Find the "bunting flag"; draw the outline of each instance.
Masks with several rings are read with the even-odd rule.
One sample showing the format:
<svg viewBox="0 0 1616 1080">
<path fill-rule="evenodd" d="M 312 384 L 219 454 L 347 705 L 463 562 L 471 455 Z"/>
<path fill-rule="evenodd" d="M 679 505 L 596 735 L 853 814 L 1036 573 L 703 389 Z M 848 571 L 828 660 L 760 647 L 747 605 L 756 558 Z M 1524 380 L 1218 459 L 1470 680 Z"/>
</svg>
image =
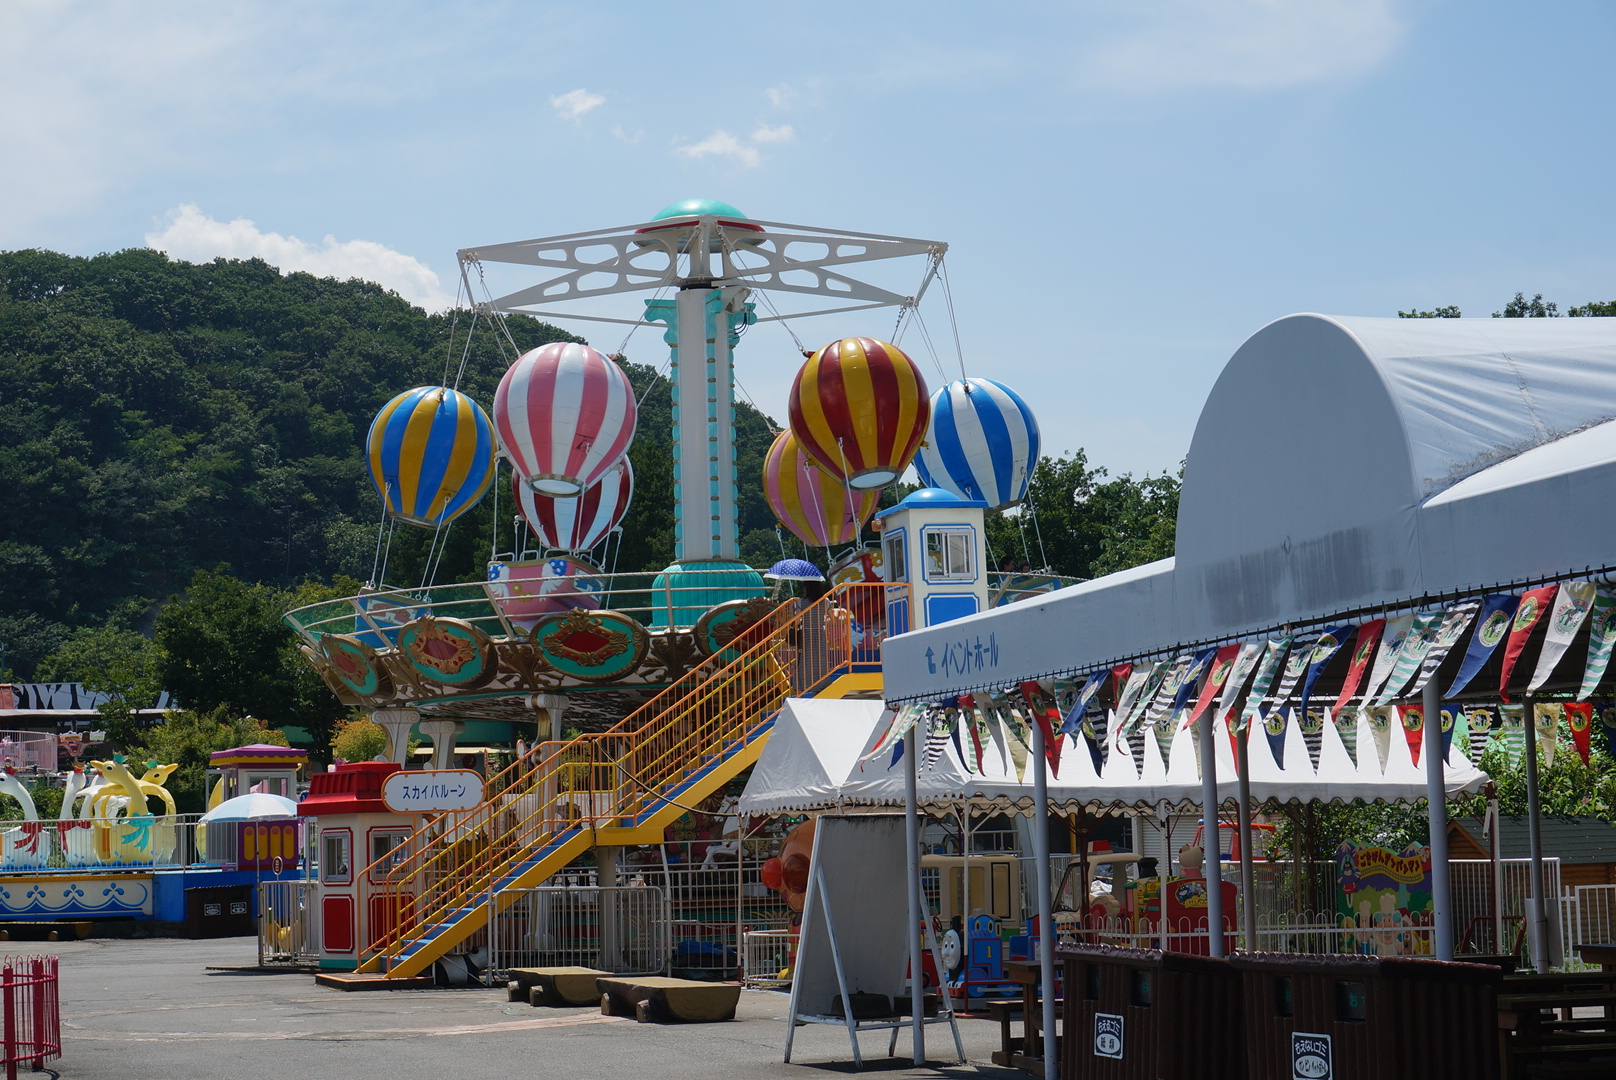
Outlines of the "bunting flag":
<svg viewBox="0 0 1616 1080">
<path fill-rule="evenodd" d="M 1541 703 L 1534 706 L 1538 749 L 1542 757 L 1543 767 L 1552 767 L 1559 741 L 1559 728 L 1560 722 L 1565 713 L 1564 706 L 1559 703 Z"/>
<path fill-rule="evenodd" d="M 1563 707 L 1574 746 L 1584 765 L 1590 764 L 1592 716 L 1592 705 L 1588 703 L 1567 702 Z"/>
<path fill-rule="evenodd" d="M 1075 738 L 1089 705 L 1097 695 L 1110 673 L 1104 670 L 1090 675 L 1076 695 L 1059 730 L 1058 735 L 1069 735 Z"/>
<path fill-rule="evenodd" d="M 1440 706 L 1439 710 L 1442 760 L 1448 764 L 1451 760 L 1451 748 L 1454 740 L 1456 729 L 1461 713 L 1461 707 L 1456 703 L 1447 703 Z"/>
<path fill-rule="evenodd" d="M 1263 730 L 1267 738 L 1274 761 L 1282 767 L 1284 759 L 1284 749 L 1288 727 L 1287 718 L 1287 710 L 1282 707 L 1264 708 L 1260 715 Z"/>
<path fill-rule="evenodd" d="M 906 740 L 900 739 L 892 742 L 892 753 L 887 767 L 889 770 L 897 765 L 904 755 L 906 747 Z"/>
<path fill-rule="evenodd" d="M 1170 661 L 1160 661 L 1143 668 L 1135 667 L 1117 707 L 1118 716 L 1122 731 L 1130 736 L 1137 726 L 1136 718 L 1142 719 L 1144 712 L 1165 678 L 1170 665 Z"/>
<path fill-rule="evenodd" d="M 1115 689 L 1114 693 L 1115 699 L 1113 706 L 1119 706 L 1125 688 L 1131 677 L 1133 665 L 1130 661 L 1113 666 L 1111 670 Z"/>
<path fill-rule="evenodd" d="M 1171 716 L 1164 716 L 1153 723 L 1147 723 L 1146 727 L 1154 736 L 1165 767 L 1171 764 L 1171 748 L 1175 733 L 1175 728 Z M 1197 745 L 1199 740 L 1193 740 Z"/>
<path fill-rule="evenodd" d="M 1599 715 L 1600 722 L 1606 741 L 1606 750 L 1616 755 L 1616 708 L 1608 707 L 1600 710 Z"/>
<path fill-rule="evenodd" d="M 998 756 L 1001 768 L 1009 769 L 1012 764 L 1017 764 L 1016 775 L 1019 780 L 1021 774 L 1018 763 L 1024 762 L 1024 754 L 1018 759 L 1014 751 L 1015 743 L 1005 733 L 1004 725 L 995 713 L 983 709 L 979 711 L 981 730 L 987 735 L 984 744 L 991 742 Z"/>
<path fill-rule="evenodd" d="M 1435 637 L 1414 679 L 1405 690 L 1407 697 L 1421 693 L 1429 680 L 1434 677 L 1473 619 L 1481 604 L 1479 598 L 1459 602 L 1447 610 L 1435 632 Z"/>
<path fill-rule="evenodd" d="M 1232 739 L 1236 733 L 1236 727 L 1243 731 L 1244 725 L 1228 724 L 1228 716 L 1255 670 L 1264 651 L 1264 642 L 1248 642 L 1241 644 L 1230 673 L 1225 682 L 1218 704 L 1217 719 L 1225 722 Z"/>
<path fill-rule="evenodd" d="M 1541 647 L 1536 667 L 1528 686 L 1528 694 L 1537 691 L 1550 677 L 1590 613 L 1596 593 L 1596 585 L 1592 582 L 1565 582 L 1560 585 Z"/>
<path fill-rule="evenodd" d="M 1366 705 L 1374 702 L 1394 667 L 1413 624 L 1413 614 L 1388 619 L 1382 633 L 1380 648 L 1375 658 L 1368 681 L 1363 688 L 1363 700 Z"/>
<path fill-rule="evenodd" d="M 1408 696 L 1403 691 L 1420 668 L 1434 645 L 1438 630 L 1444 620 L 1444 611 L 1415 613 L 1409 630 L 1398 652 L 1391 672 L 1376 699 L 1376 704 L 1387 704 L 1400 697 Z"/>
<path fill-rule="evenodd" d="M 1285 657 L 1293 639 L 1288 635 L 1279 639 L 1271 639 L 1267 641 L 1237 726 L 1238 732 L 1244 734 L 1252 719 L 1258 715 L 1270 688 L 1283 667 Z"/>
<path fill-rule="evenodd" d="M 1193 725 L 1208 709 L 1212 701 L 1220 697 L 1236 664 L 1236 659 L 1243 649 L 1240 644 L 1225 645 L 1215 650 L 1206 680 L 1194 708 L 1183 722 L 1186 727 Z"/>
<path fill-rule="evenodd" d="M 869 761 L 889 750 L 893 741 L 901 742 L 922 716 L 929 710 L 929 706 L 924 704 L 907 704 L 899 708 L 885 730 L 861 761 Z M 891 764 L 895 764 L 902 754 L 894 754 Z"/>
<path fill-rule="evenodd" d="M 1380 771 L 1384 775 L 1389 758 L 1390 746 L 1391 710 L 1390 706 L 1367 706 L 1362 709 L 1368 719 L 1378 758 Z"/>
<path fill-rule="evenodd" d="M 1107 754 L 1105 738 L 1105 714 L 1103 709 L 1095 709 L 1084 714 L 1080 726 L 1081 733 L 1093 763 L 1096 774 L 1100 773 L 1104 766 Z"/>
<path fill-rule="evenodd" d="M 1052 776 L 1058 778 L 1063 740 L 1056 737 L 1056 727 L 1061 718 L 1055 703 L 1046 696 L 1036 681 L 1023 681 L 1020 685 L 1021 692 L 1032 718 L 1032 722 L 1038 724 L 1044 745 L 1044 755 Z"/>
<path fill-rule="evenodd" d="M 1499 643 L 1504 640 L 1520 598 L 1512 594 L 1493 594 L 1484 598 L 1476 620 L 1476 628 L 1459 670 L 1444 696 L 1451 697 L 1463 691 L 1489 659 Z"/>
<path fill-rule="evenodd" d="M 1145 726 L 1153 728 L 1160 726 L 1173 709 L 1182 685 L 1189 679 L 1195 660 L 1193 654 L 1183 654 L 1172 661 L 1154 696 L 1143 711 L 1143 722 Z"/>
<path fill-rule="evenodd" d="M 1358 733 L 1358 713 L 1354 710 L 1336 708 L 1329 711 L 1338 735 L 1350 759 L 1355 767 L 1359 766 L 1357 739 Z"/>
<path fill-rule="evenodd" d="M 1373 657 L 1382 632 L 1387 620 L 1377 619 L 1359 626 L 1354 639 L 1351 661 L 1340 693 L 1331 710 L 1332 714 L 1339 717 L 1346 705 L 1356 693 Z M 1355 739 L 1356 725 L 1354 720 L 1352 727 Z"/>
<path fill-rule="evenodd" d="M 1616 643 L 1616 592 L 1604 585 L 1598 585 L 1590 618 L 1590 634 L 1588 652 L 1581 687 L 1576 700 L 1585 701 L 1591 697 L 1603 678 L 1609 665 L 1613 647 Z"/>
<path fill-rule="evenodd" d="M 1421 747 L 1423 739 L 1424 719 L 1424 708 L 1422 704 L 1404 704 L 1395 706 L 1408 745 L 1412 761 L 1415 766 L 1420 765 Z"/>
<path fill-rule="evenodd" d="M 1535 627 L 1552 604 L 1558 585 L 1553 584 L 1522 593 L 1520 604 L 1511 623 L 1500 674 L 1499 693 L 1502 701 L 1509 702 L 1508 685 L 1510 676 Z"/>
<path fill-rule="evenodd" d="M 1307 659 L 1307 667 L 1301 695 L 1300 714 L 1305 720 L 1313 688 L 1333 658 L 1352 637 L 1354 629 L 1350 624 L 1326 628 L 1313 645 Z"/>
<path fill-rule="evenodd" d="M 1277 707 L 1287 706 L 1308 667 L 1313 645 L 1317 638 L 1310 638 L 1296 643 L 1286 661 L 1283 675 L 1270 700 L 1270 704 Z"/>
<path fill-rule="evenodd" d="M 925 752 L 922 762 L 923 767 L 928 771 L 932 770 L 946 748 L 952 742 L 958 744 L 958 734 L 957 711 L 945 708 L 933 709 L 928 719 Z"/>
<path fill-rule="evenodd" d="M 1323 707 L 1310 709 L 1298 713 L 1298 726 L 1304 738 L 1304 742 L 1313 770 L 1317 771 L 1322 741 L 1322 731 L 1326 719 Z"/>
<path fill-rule="evenodd" d="M 1146 685 L 1159 666 L 1156 663 L 1137 668 L 1133 665 L 1120 665 L 1112 671 L 1117 680 L 1117 699 L 1115 707 L 1119 720 L 1126 720 Z"/>
<path fill-rule="evenodd" d="M 1169 715 L 1169 728 L 1172 729 L 1201 684 L 1203 675 L 1219 652 L 1215 646 L 1195 654 L 1176 691 Z"/>
<path fill-rule="evenodd" d="M 1500 738 L 1508 766 L 1513 769 L 1522 761 L 1525 747 L 1524 714 L 1523 706 L 1519 704 L 1504 704 L 1499 706 L 1501 729 Z"/>
<path fill-rule="evenodd" d="M 1466 709 L 1466 723 L 1469 739 L 1470 761 L 1479 768 L 1483 756 L 1500 723 L 1496 708 L 1481 706 L 1474 706 Z"/>
</svg>

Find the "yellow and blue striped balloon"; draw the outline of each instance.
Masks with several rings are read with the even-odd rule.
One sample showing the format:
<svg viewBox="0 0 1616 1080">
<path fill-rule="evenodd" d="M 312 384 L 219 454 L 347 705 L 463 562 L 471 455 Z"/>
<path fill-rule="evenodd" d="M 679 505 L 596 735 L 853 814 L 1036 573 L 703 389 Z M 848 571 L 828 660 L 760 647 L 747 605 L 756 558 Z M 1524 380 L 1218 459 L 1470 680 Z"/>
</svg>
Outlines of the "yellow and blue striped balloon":
<svg viewBox="0 0 1616 1080">
<path fill-rule="evenodd" d="M 468 396 L 448 387 L 419 387 L 396 396 L 380 410 L 370 428 L 367 445 L 370 475 L 391 516 L 411 524 L 427 527 L 440 527 L 477 503 L 490 487 L 495 475 L 496 447 L 493 425 L 485 412 Z"/>
</svg>

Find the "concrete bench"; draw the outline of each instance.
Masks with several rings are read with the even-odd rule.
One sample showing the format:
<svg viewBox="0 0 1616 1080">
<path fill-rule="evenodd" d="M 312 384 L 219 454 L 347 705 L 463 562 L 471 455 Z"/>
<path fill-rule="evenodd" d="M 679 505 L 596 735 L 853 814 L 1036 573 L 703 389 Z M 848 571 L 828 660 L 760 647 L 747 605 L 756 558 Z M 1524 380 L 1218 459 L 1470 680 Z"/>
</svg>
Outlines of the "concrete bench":
<svg viewBox="0 0 1616 1080">
<path fill-rule="evenodd" d="M 713 1022 L 734 1019 L 741 989 L 740 984 L 718 983 L 650 976 L 634 977 L 607 976 L 597 979 L 596 985 L 600 996 L 601 1012 L 606 1015 L 635 1017 L 639 1022 Z"/>
<path fill-rule="evenodd" d="M 598 1002 L 600 992 L 596 986 L 596 980 L 612 973 L 585 967 L 548 967 L 544 968 L 519 968 L 511 970 L 508 985 L 509 1001 L 525 1001 L 534 1006 L 586 1006 Z"/>
</svg>

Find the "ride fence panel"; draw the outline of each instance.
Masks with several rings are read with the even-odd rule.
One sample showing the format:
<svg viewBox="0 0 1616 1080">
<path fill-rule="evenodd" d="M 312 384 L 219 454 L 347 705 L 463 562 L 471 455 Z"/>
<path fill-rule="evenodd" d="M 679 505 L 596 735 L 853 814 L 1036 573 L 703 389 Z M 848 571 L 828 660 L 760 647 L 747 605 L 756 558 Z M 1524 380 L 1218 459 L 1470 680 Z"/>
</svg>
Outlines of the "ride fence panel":
<svg viewBox="0 0 1616 1080">
<path fill-rule="evenodd" d="M 782 973 L 790 966 L 795 944 L 796 931 L 787 929 L 749 930 L 743 933 L 742 968 L 742 982 L 747 986 L 760 989 L 780 989 L 790 986 L 790 977 L 782 977 Z"/>
<path fill-rule="evenodd" d="M 258 884 L 258 961 L 260 967 L 299 967 L 317 962 L 319 957 L 317 886 L 311 881 L 271 881 Z"/>
<path fill-rule="evenodd" d="M 169 867 L 193 865 L 199 861 L 196 840 L 198 814 L 176 815 L 139 815 L 109 819 L 74 819 L 55 821 L 19 822 L 0 829 L 0 868 L 8 870 Z"/>
<path fill-rule="evenodd" d="M 1605 944 L 1616 940 L 1616 884 L 1597 884 L 1571 887 L 1563 892 L 1559 906 L 1562 920 L 1566 967 L 1595 966 L 1584 964 L 1577 955 L 1577 947 L 1588 944 Z"/>
<path fill-rule="evenodd" d="M 685 842 L 664 844 L 665 866 L 639 869 L 647 881 L 665 886 L 669 896 L 672 967 L 687 977 L 727 980 L 745 977 L 747 969 L 742 958 L 742 949 L 748 932 L 789 930 L 791 913 L 778 894 L 762 883 L 761 870 L 770 842 L 748 841 L 741 844 L 741 857 L 737 860 L 734 843 Z M 770 975 L 787 965 L 781 962 Z"/>
<path fill-rule="evenodd" d="M 16 1080 L 19 1064 L 27 1063 L 33 1071 L 43 1070 L 47 1061 L 59 1059 L 61 1052 L 58 958 L 54 956 L 27 957 L 17 956 L 0 959 L 0 1021 L 3 1025 L 3 1053 L 7 1080 Z"/>
<path fill-rule="evenodd" d="M 488 938 L 488 969 L 496 979 L 504 979 L 513 968 L 580 966 L 621 974 L 652 974 L 667 971 L 670 956 L 668 906 L 666 893 L 653 885 L 639 884 L 624 886 L 548 886 L 502 893 Z"/>
</svg>

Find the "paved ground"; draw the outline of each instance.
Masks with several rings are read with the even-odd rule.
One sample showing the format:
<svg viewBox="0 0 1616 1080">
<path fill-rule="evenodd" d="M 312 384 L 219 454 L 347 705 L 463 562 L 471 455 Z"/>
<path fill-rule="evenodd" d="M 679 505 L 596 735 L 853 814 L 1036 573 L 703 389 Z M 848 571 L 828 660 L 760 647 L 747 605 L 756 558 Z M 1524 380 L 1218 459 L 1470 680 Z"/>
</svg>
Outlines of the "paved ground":
<svg viewBox="0 0 1616 1080">
<path fill-rule="evenodd" d="M 536 1076 L 560 1080 L 652 1080 L 805 1077 L 852 1070 L 845 1030 L 815 1026 L 800 1028 L 795 1042 L 796 1065 L 783 1065 L 785 995 L 760 991 L 744 992 L 736 1022 L 680 1026 L 643 1025 L 581 1009 L 537 1009 L 506 1001 L 504 991 L 472 989 L 348 993 L 317 987 L 310 976 L 207 972 L 206 965 L 248 965 L 256 960 L 251 938 L 208 941 L 140 940 L 0 944 L 5 954 L 53 953 L 61 958 L 63 1057 L 54 1067 L 62 1077 L 89 1080 L 242 1080 L 337 1077 L 347 1080 Z M 960 1021 L 969 1064 L 914 1070 L 906 1059 L 886 1059 L 886 1032 L 863 1035 L 866 1070 L 887 1077 L 1021 1078 L 1025 1075 L 988 1064 L 998 1039 L 997 1025 L 981 1020 Z M 928 1028 L 928 1046 L 954 1057 L 946 1026 Z"/>
</svg>

